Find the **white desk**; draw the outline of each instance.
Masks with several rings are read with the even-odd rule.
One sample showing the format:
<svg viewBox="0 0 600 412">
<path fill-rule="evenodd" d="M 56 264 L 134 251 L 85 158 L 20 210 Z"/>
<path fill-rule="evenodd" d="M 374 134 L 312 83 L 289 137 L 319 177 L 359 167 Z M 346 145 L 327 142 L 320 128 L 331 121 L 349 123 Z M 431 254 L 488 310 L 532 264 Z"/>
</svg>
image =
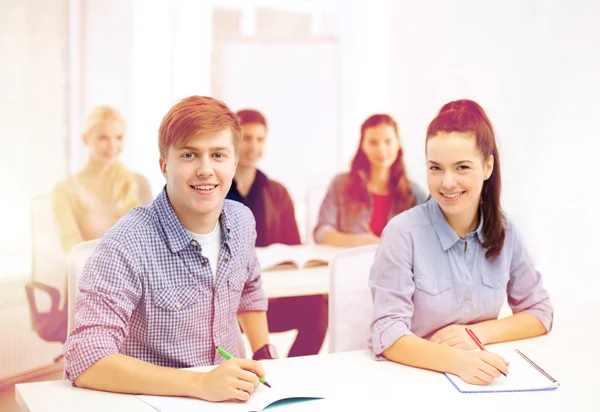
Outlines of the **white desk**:
<svg viewBox="0 0 600 412">
<path fill-rule="evenodd" d="M 264 271 L 260 274 L 263 279 L 263 287 L 268 298 L 325 294 L 329 293 L 329 266 L 318 266 L 316 267 L 301 269 L 288 269 Z"/>
<path fill-rule="evenodd" d="M 587 329 L 577 322 L 566 324 L 563 319 L 558 322 L 564 327 L 560 332 L 528 340 L 497 345 L 498 347 L 519 348 L 561 383 L 557 391 L 539 392 L 482 394 L 460 394 L 442 374 L 409 367 L 386 361 L 375 361 L 368 352 L 364 351 L 265 361 L 264 365 L 267 375 L 280 375 L 282 370 L 311 380 L 326 390 L 327 399 L 304 403 L 276 406 L 269 409 L 280 411 L 302 411 L 363 410 L 383 411 L 411 409 L 415 410 L 508 412 L 513 411 L 598 411 L 599 404 L 592 391 L 598 391 L 598 364 L 596 351 L 598 331 Z M 155 410 L 130 395 L 115 394 L 72 387 L 68 381 L 51 381 L 16 385 L 16 399 L 22 410 L 31 412 L 76 411 L 104 412 L 112 410 L 124 410 L 134 412 L 151 412 Z M 276 381 L 271 380 L 271 384 L 276 385 Z M 579 342 L 575 348 L 575 339 Z"/>
</svg>

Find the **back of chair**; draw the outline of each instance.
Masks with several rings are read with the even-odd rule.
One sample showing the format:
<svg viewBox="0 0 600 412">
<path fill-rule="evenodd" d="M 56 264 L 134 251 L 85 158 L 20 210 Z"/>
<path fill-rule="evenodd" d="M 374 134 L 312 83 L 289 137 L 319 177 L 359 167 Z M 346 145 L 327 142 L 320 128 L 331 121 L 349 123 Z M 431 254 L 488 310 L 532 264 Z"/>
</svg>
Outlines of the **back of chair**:
<svg viewBox="0 0 600 412">
<path fill-rule="evenodd" d="M 31 213 L 32 249 L 32 280 L 49 285 L 57 289 L 63 295 L 65 280 L 67 273 L 67 255 L 62 251 L 60 237 L 52 210 L 50 195 L 42 195 L 34 198 L 30 203 Z M 42 310 L 49 306 L 47 302 L 43 301 L 39 303 Z M 66 301 L 59 305 L 62 308 Z"/>
<path fill-rule="evenodd" d="M 327 192 L 328 187 L 325 183 L 307 188 L 306 195 L 306 216 L 305 220 L 306 228 L 306 234 L 305 232 L 306 240 L 303 242 L 309 244 L 314 244 L 314 230 L 318 222 L 319 214 L 321 206 Z"/>
<path fill-rule="evenodd" d="M 372 297 L 367 283 L 377 247 L 377 245 L 369 245 L 349 249 L 336 255 L 330 263 L 329 322 L 329 352 L 339 352 L 368 349 L 367 343 L 372 315 Z"/>
<path fill-rule="evenodd" d="M 94 240 L 88 241 L 75 245 L 70 252 L 68 260 L 68 323 L 67 330 L 69 334 L 73 330 L 74 324 L 75 307 L 78 289 L 78 282 L 83 271 L 84 266 L 86 262 L 100 242 L 100 238 Z"/>
</svg>

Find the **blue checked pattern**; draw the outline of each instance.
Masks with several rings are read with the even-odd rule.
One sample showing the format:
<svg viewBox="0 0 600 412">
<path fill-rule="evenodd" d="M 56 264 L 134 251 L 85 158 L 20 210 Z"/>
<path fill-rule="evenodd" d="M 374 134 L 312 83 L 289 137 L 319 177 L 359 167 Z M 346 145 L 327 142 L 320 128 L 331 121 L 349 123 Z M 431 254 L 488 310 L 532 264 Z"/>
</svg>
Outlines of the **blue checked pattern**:
<svg viewBox="0 0 600 412">
<path fill-rule="evenodd" d="M 187 233 L 175 215 L 165 189 L 150 205 L 133 209 L 106 233 L 98 247 L 86 263 L 79 285 L 76 307 L 75 326 L 64 346 L 65 370 L 68 378 L 73 381 L 90 366 L 108 354 L 121 353 L 161 366 L 179 368 L 209 365 L 222 362 L 214 347 L 221 346 L 236 356 L 239 352 L 239 328 L 235 314 L 246 311 L 267 311 L 267 300 L 263 290 L 259 266 L 254 247 L 256 236 L 255 222 L 251 211 L 239 202 L 225 200 L 220 218 L 224 236 L 220 252 L 216 284 L 207 258 L 202 255 L 201 248 Z"/>
</svg>

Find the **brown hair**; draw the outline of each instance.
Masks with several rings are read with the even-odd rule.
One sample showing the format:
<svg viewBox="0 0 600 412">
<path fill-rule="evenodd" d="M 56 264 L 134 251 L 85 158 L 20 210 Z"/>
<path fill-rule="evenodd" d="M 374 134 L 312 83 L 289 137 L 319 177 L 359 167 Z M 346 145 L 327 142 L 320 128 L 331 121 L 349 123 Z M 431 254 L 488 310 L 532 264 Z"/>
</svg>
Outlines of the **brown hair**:
<svg viewBox="0 0 600 412">
<path fill-rule="evenodd" d="M 256 110 L 252 109 L 241 109 L 236 114 L 241 125 L 253 123 L 260 124 L 267 128 L 267 123 L 266 119 L 262 113 Z"/>
<path fill-rule="evenodd" d="M 504 243 L 505 233 L 504 220 L 500 204 L 501 184 L 500 161 L 494 132 L 491 122 L 482 108 L 474 101 L 464 99 L 451 102 L 444 105 L 428 127 L 426 141 L 436 136 L 440 132 L 447 132 L 473 133 L 476 138 L 476 146 L 485 160 L 492 154 L 494 159 L 493 169 L 490 177 L 484 181 L 481 196 L 480 212 L 483 217 L 483 246 L 488 249 L 486 253 L 486 258 L 492 260 L 500 254 Z"/>
<path fill-rule="evenodd" d="M 371 164 L 362 148 L 365 137 L 365 133 L 367 129 L 381 125 L 390 125 L 398 138 L 398 131 L 397 124 L 392 117 L 386 114 L 375 114 L 366 119 L 361 127 L 361 134 L 358 149 L 351 163 L 350 175 L 350 179 L 346 188 L 349 199 L 355 204 L 360 205 L 368 202 L 369 196 L 360 177 L 361 172 L 368 176 L 370 172 Z M 406 210 L 416 205 L 416 199 L 411 189 L 409 180 L 406 174 L 403 158 L 403 151 L 401 146 L 398 151 L 397 157 L 391 167 L 390 174 L 390 185 L 393 191 L 396 209 L 400 211 Z"/>
<path fill-rule="evenodd" d="M 184 143 L 191 138 L 201 133 L 214 133 L 227 129 L 231 130 L 236 155 L 238 152 L 241 136 L 240 126 L 236 115 L 222 102 L 214 98 L 202 96 L 191 96 L 177 102 L 164 117 L 159 128 L 159 149 L 161 158 L 166 158 L 168 149 L 174 145 Z"/>
</svg>

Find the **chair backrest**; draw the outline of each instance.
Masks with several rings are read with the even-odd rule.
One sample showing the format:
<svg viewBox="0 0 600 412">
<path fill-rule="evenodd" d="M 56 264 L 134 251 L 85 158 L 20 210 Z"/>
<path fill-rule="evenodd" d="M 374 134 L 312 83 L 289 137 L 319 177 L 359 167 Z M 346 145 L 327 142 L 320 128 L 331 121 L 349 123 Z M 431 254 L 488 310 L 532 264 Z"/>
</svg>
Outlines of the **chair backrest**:
<svg viewBox="0 0 600 412">
<path fill-rule="evenodd" d="M 49 285 L 59 290 L 64 296 L 65 279 L 67 274 L 67 257 L 61 247 L 60 237 L 59 233 L 52 210 L 50 195 L 45 194 L 35 197 L 31 202 L 30 207 L 31 217 L 32 261 L 32 280 Z M 46 296 L 38 302 L 39 306 L 44 309 L 50 305 Z M 63 307 L 66 302 L 63 302 L 58 306 Z"/>
<path fill-rule="evenodd" d="M 372 297 L 367 283 L 377 247 L 377 245 L 369 245 L 348 249 L 335 256 L 330 263 L 329 322 L 329 352 L 340 352 L 367 349 L 370 325 L 372 318 Z"/>
<path fill-rule="evenodd" d="M 308 186 L 306 193 L 306 219 L 305 217 L 306 230 L 305 234 L 306 238 L 304 243 L 310 244 L 314 244 L 314 230 L 318 222 L 319 214 L 321 206 L 327 192 L 328 186 L 327 184 L 321 184 L 309 187 Z"/>
<path fill-rule="evenodd" d="M 96 239 L 77 244 L 72 249 L 68 258 L 68 321 L 67 332 L 70 333 L 74 326 L 75 305 L 76 303 L 78 288 L 78 282 L 86 262 L 100 242 L 100 239 Z"/>
</svg>

